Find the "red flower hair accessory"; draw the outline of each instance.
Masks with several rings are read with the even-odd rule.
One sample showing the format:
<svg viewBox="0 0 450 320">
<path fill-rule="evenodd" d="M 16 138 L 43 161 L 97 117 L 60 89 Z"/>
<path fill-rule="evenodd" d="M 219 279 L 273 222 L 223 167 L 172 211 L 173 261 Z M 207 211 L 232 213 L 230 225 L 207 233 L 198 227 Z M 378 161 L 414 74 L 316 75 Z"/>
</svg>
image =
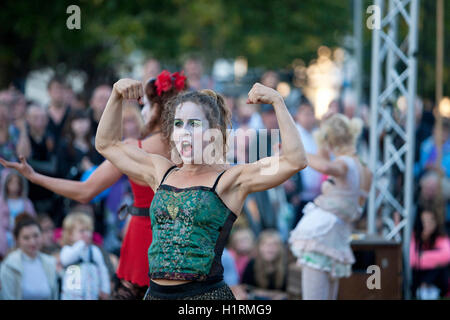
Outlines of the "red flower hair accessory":
<svg viewBox="0 0 450 320">
<path fill-rule="evenodd" d="M 177 91 L 182 91 L 185 87 L 185 82 L 187 78 L 188 77 L 184 76 L 184 71 L 181 71 L 181 73 L 177 72 L 173 73 L 172 75 L 174 78 L 174 84 Z"/>
<path fill-rule="evenodd" d="M 182 91 L 185 87 L 186 76 L 184 76 L 184 72 L 183 71 L 170 74 L 170 72 L 166 70 L 163 70 L 158 76 L 155 82 L 155 86 L 156 86 L 158 96 L 161 96 L 163 92 L 166 92 L 172 89 L 173 85 L 177 91 Z"/>
<path fill-rule="evenodd" d="M 158 96 L 161 96 L 162 92 L 165 92 L 169 91 L 172 87 L 172 83 L 171 74 L 167 70 L 163 70 L 158 76 L 155 82 L 155 85 L 157 89 L 157 92 Z"/>
</svg>

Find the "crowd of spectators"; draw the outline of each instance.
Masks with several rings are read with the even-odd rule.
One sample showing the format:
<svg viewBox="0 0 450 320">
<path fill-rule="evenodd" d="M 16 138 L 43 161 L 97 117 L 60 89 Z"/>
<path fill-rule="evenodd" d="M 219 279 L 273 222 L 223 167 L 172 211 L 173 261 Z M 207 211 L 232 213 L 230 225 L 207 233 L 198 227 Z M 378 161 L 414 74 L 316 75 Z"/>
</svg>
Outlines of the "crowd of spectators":
<svg viewBox="0 0 450 320">
<path fill-rule="evenodd" d="M 81 204 L 57 195 L 24 179 L 18 172 L 0 167 L 1 183 L 0 206 L 0 296 L 4 299 L 109 299 L 114 286 L 114 277 L 119 257 L 121 240 L 127 224 L 116 216 L 118 208 L 132 196 L 127 180 L 120 179 L 121 188 L 111 187 L 88 203 Z M 44 106 L 35 101 L 27 100 L 25 93 L 13 87 L 0 90 L 0 157 L 8 161 L 20 161 L 23 156 L 35 171 L 49 176 L 75 180 L 86 180 L 104 159 L 94 148 L 95 131 L 112 89 L 112 84 L 99 84 L 88 101 L 84 101 L 79 93 L 75 93 L 64 77 L 55 76 L 48 82 L 47 89 L 49 104 Z M 304 206 L 319 195 L 321 184 L 327 177 L 308 167 L 279 187 L 250 195 L 245 203 L 242 214 L 233 227 L 228 246 L 222 257 L 225 270 L 225 279 L 238 299 L 287 299 L 288 265 L 294 262 L 287 245 L 289 233 L 301 218 Z M 449 240 L 446 235 L 450 229 L 450 120 L 444 119 L 442 134 L 437 136 L 432 110 L 428 108 L 418 99 L 416 106 L 416 142 L 415 173 L 418 204 L 411 248 L 411 265 L 414 271 L 414 290 L 419 298 L 446 296 L 448 290 L 450 254 Z M 236 154 L 244 153 L 244 161 L 252 160 L 249 150 L 254 143 L 258 152 L 261 136 L 246 135 L 247 130 L 278 129 L 275 111 L 270 105 L 247 105 L 245 90 L 230 92 L 224 89 L 222 93 L 232 112 L 232 129 L 243 129 L 236 136 L 236 142 L 243 134 L 245 144 L 236 143 L 232 159 L 237 162 Z M 301 95 L 289 101 L 288 108 L 297 124 L 306 152 L 315 154 L 318 149 L 312 133 L 319 124 L 313 103 Z M 193 58 L 186 61 L 183 67 L 191 90 L 219 88 L 212 77 L 205 74 L 200 59 Z M 130 102 L 123 116 L 123 138 L 139 138 L 143 131 L 143 122 L 138 105 Z M 64 279 L 74 272 L 73 265 L 82 266 L 78 271 L 92 279 L 93 288 L 86 283 L 80 283 L 78 291 L 63 286 Z M 143 82 L 155 76 L 162 70 L 159 61 L 150 58 L 143 66 Z M 346 103 L 345 99 L 335 99 L 328 107 L 353 118 L 356 106 Z M 259 80 L 266 85 L 276 89 L 280 81 L 278 72 L 268 71 Z M 367 149 L 369 120 L 365 119 L 365 130 L 359 142 L 358 150 Z M 269 133 L 267 156 L 279 146 L 281 141 L 272 141 Z M 442 145 L 442 156 L 438 157 L 438 145 Z"/>
</svg>

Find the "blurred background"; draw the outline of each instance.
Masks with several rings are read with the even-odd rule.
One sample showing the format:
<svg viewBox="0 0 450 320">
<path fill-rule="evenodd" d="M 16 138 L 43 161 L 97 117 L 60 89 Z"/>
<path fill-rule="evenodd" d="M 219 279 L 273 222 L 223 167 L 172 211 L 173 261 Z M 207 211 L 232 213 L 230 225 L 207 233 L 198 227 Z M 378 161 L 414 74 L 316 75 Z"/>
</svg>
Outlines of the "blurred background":
<svg viewBox="0 0 450 320">
<path fill-rule="evenodd" d="M 50 176 L 78 180 L 86 179 L 104 159 L 93 149 L 96 128 L 115 81 L 124 77 L 147 81 L 165 69 L 174 72 L 183 69 L 191 89 L 211 88 L 223 94 L 233 114 L 233 129 L 275 129 L 269 110 L 263 106 L 245 104 L 245 97 L 253 84 L 258 81 L 279 91 L 300 129 L 310 134 L 318 126 L 323 115 L 331 109 L 348 116 L 363 118 L 364 129 L 358 144 L 359 156 L 369 165 L 371 156 L 370 130 L 375 122 L 371 116 L 371 97 L 373 65 L 373 31 L 367 24 L 372 15 L 368 8 L 376 2 L 367 0 L 262 1 L 208 0 L 65 1 L 14 0 L 0 4 L 0 104 L 2 108 L 1 139 L 1 158 L 15 162 L 21 153 L 36 171 Z M 443 59 L 438 63 L 437 0 L 419 1 L 416 30 L 403 21 L 398 24 L 399 39 L 415 31 L 418 35 L 417 51 L 412 54 L 417 60 L 417 85 L 412 103 L 400 91 L 392 99 L 393 120 L 406 128 L 407 111 L 414 109 L 414 137 L 407 142 L 414 144 L 414 167 L 411 171 L 411 210 L 408 220 L 412 230 L 423 223 L 419 204 L 424 203 L 434 211 L 437 227 L 443 235 L 450 230 L 449 194 L 450 160 L 450 101 L 447 97 L 450 90 L 450 19 L 443 19 Z M 319 172 L 300 172 L 280 188 L 250 198 L 233 230 L 229 245 L 239 275 L 234 284 L 238 288 L 247 282 L 246 298 L 262 298 L 250 290 L 261 285 L 244 271 L 250 260 L 265 258 L 258 256 L 259 235 L 262 231 L 275 230 L 281 244 L 279 250 L 286 253 L 282 274 L 286 281 L 263 299 L 301 298 L 299 274 L 286 243 L 288 235 L 300 218 L 303 206 L 318 195 L 323 177 Z M 356 227 L 353 247 L 357 260 L 353 276 L 341 285 L 340 298 L 347 299 L 365 298 L 387 298 L 398 299 L 409 297 L 403 284 L 412 266 L 406 267 L 404 240 L 391 233 L 404 217 L 395 206 L 388 210 L 389 219 L 384 219 L 383 209 L 377 211 L 374 228 L 369 233 L 368 208 Z M 133 197 L 125 177 L 114 186 L 84 205 L 52 193 L 17 176 L 20 183 L 20 198 L 29 200 L 31 211 L 49 225 L 48 247 L 57 247 L 64 217 L 75 209 L 88 212 L 95 222 L 95 239 L 107 257 L 111 279 L 116 267 L 126 223 L 117 217 L 117 209 Z M 15 246 L 11 233 L 18 210 L 8 206 L 10 175 L 2 169 L 2 197 L 5 209 L 10 211 L 5 233 L 9 235 L 1 254 L 4 258 Z M 382 265 L 387 279 L 379 292 L 364 288 L 368 265 Z M 123 137 L 138 138 L 142 129 L 139 105 L 131 105 L 128 128 Z M 393 194 L 404 200 L 403 171 L 392 170 Z M 76 11 L 66 11 L 72 4 L 79 7 L 79 29 L 68 29 Z M 386 144 L 382 139 L 391 134 L 387 129 L 376 142 L 380 154 Z M 448 284 L 448 263 L 443 268 L 447 270 L 438 282 Z M 446 287 L 439 292 L 441 298 L 449 295 Z M 410 1 L 392 1 L 392 5 L 405 5 Z M 437 100 L 436 91 L 439 86 L 443 94 Z M 60 105 L 62 113 L 50 111 Z M 449 13 L 450 3 L 446 2 L 445 13 Z M 57 257 L 59 250 L 48 250 Z M 442 72 L 441 78 L 435 76 L 438 69 Z"/>
<path fill-rule="evenodd" d="M 353 49 L 353 1 L 284 1 L 277 3 L 266 1 L 157 1 L 135 1 L 131 2 L 94 0 L 90 1 L 65 1 L 51 2 L 29 1 L 7 1 L 2 4 L 1 18 L 4 24 L 1 30 L 1 65 L 0 86 L 5 87 L 13 83 L 31 97 L 39 96 L 39 88 L 31 85 L 32 80 L 41 77 L 41 82 L 48 81 L 53 73 L 63 74 L 69 77 L 75 92 L 88 97 L 95 86 L 104 82 L 111 82 L 124 75 L 142 76 L 144 63 L 151 57 L 160 61 L 161 67 L 175 69 L 182 67 L 186 59 L 192 55 L 202 59 L 204 72 L 215 77 L 221 82 L 235 82 L 250 83 L 261 76 L 264 69 L 276 69 L 280 74 L 281 79 L 294 88 L 304 88 L 308 83 L 307 73 L 313 73 L 311 66 L 317 64 L 319 56 L 326 57 L 339 66 L 335 73 L 344 73 L 336 81 L 336 88 L 351 86 L 355 71 Z M 418 94 L 425 99 L 434 99 L 434 76 L 436 37 L 436 1 L 420 1 L 419 71 L 419 78 L 428 80 L 418 82 Z M 370 49 L 371 31 L 365 25 L 361 26 L 364 53 L 363 86 L 367 98 L 370 78 Z M 81 8 L 81 29 L 68 30 L 65 22 L 69 17 L 65 10 L 73 3 Z M 361 1 L 364 17 L 369 17 L 365 10 L 373 1 Z M 444 83 L 449 84 L 448 66 L 444 75 Z M 446 19 L 445 30 L 449 29 L 450 22 Z M 450 57 L 446 55 L 446 67 Z"/>
</svg>

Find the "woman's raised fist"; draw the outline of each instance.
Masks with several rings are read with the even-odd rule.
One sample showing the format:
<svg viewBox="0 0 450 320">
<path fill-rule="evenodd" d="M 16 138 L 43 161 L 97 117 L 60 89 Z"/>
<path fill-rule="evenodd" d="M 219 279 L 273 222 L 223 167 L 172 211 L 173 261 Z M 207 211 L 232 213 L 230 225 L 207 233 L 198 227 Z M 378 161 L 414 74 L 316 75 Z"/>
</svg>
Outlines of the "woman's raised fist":
<svg viewBox="0 0 450 320">
<path fill-rule="evenodd" d="M 247 103 L 250 104 L 273 104 L 280 101 L 283 101 L 283 99 L 279 92 L 273 89 L 263 85 L 259 83 L 255 83 L 250 91 L 249 90 Z"/>
<path fill-rule="evenodd" d="M 126 79 L 121 79 L 114 84 L 113 89 L 124 99 L 134 100 L 138 100 L 141 104 L 141 98 L 143 98 L 144 94 L 143 86 L 141 82 L 133 79 L 124 78 Z"/>
</svg>

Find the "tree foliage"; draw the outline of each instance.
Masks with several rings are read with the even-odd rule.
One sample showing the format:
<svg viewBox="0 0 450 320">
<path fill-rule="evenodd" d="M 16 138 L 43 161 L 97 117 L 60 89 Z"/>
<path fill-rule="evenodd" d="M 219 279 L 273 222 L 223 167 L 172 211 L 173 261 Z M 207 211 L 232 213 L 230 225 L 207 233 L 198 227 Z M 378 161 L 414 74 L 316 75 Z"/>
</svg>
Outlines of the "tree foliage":
<svg viewBox="0 0 450 320">
<path fill-rule="evenodd" d="M 232 58 L 244 56 L 248 59 L 249 67 L 260 67 L 281 69 L 286 67 L 297 57 L 307 62 L 316 56 L 316 50 L 321 45 L 334 47 L 343 45 L 343 37 L 352 33 L 352 0 L 279 0 L 275 1 L 253 0 L 137 0 L 130 1 L 110 0 L 60 0 L 56 1 L 10 0 L 0 4 L 0 17 L 2 24 L 0 31 L 0 88 L 5 86 L 13 80 L 22 79 L 32 70 L 48 66 L 62 73 L 73 70 L 86 72 L 89 86 L 105 81 L 113 81 L 118 69 L 126 66 L 128 56 L 137 49 L 158 59 L 166 65 L 179 66 L 186 55 L 192 53 L 202 56 L 209 66 L 217 57 Z M 418 82 L 419 94 L 434 98 L 435 48 L 435 1 L 421 1 L 418 64 L 419 73 Z M 77 4 L 81 10 L 81 30 L 69 30 L 66 26 L 67 6 Z M 367 93 L 370 83 L 370 46 L 371 34 L 364 24 L 365 60 L 365 87 Z M 445 20 L 446 47 L 446 69 L 444 73 L 445 83 L 450 83 L 449 60 L 449 45 L 450 19 Z M 364 0 L 364 9 L 373 2 Z"/>
<path fill-rule="evenodd" d="M 166 0 L 162 1 L 148 0 L 125 1 L 113 0 L 49 1 L 15 0 L 2 3 L 0 17 L 5 28 L 1 27 L 0 66 L 3 71 L 0 77 L 0 87 L 6 84 L 12 79 L 25 77 L 29 70 L 49 66 L 61 71 L 82 70 L 97 82 L 111 78 L 119 66 L 124 64 L 128 55 L 137 48 L 167 64 L 179 64 L 185 55 L 191 53 L 200 54 L 209 64 L 218 57 L 231 58 L 246 56 L 250 67 L 284 68 L 296 58 L 308 60 L 314 56 L 319 45 L 338 46 L 342 36 L 350 30 L 349 7 L 347 1 L 322 0 L 306 1 L 291 0 L 275 1 L 247 0 Z M 78 5 L 81 10 L 81 30 L 69 30 L 66 26 L 67 15 L 66 8 L 72 4 Z"/>
</svg>

